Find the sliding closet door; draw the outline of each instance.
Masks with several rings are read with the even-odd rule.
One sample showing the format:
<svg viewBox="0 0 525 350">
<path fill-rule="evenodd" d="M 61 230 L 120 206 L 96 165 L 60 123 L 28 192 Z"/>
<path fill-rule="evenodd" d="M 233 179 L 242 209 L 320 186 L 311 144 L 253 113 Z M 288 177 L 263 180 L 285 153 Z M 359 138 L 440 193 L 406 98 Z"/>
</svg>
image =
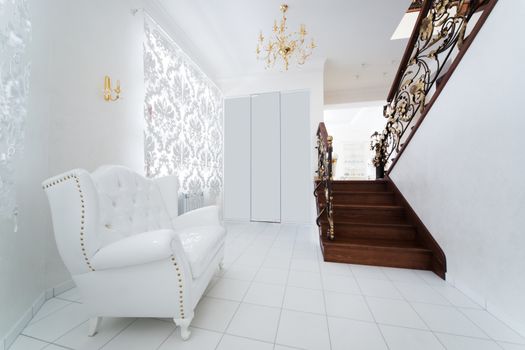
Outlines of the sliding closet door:
<svg viewBox="0 0 525 350">
<path fill-rule="evenodd" d="M 224 165 L 224 218 L 228 220 L 237 220 L 246 221 L 250 220 L 250 193 L 251 189 L 250 184 L 250 125 L 251 101 L 249 96 L 245 97 L 229 99 L 225 99 L 224 142 L 224 150 L 225 154 Z"/>
<path fill-rule="evenodd" d="M 297 91 L 293 92 L 285 92 L 281 93 L 281 187 L 282 209 L 282 222 L 307 223 L 311 221 L 312 183 L 310 152 L 311 148 L 310 139 L 310 112 L 309 91 Z"/>
<path fill-rule="evenodd" d="M 280 145 L 281 141 L 280 136 L 280 95 L 278 92 L 255 95 L 251 96 L 251 221 L 257 221 L 280 222 L 281 218 L 281 186 L 280 179 L 281 175 L 280 164 Z"/>
</svg>

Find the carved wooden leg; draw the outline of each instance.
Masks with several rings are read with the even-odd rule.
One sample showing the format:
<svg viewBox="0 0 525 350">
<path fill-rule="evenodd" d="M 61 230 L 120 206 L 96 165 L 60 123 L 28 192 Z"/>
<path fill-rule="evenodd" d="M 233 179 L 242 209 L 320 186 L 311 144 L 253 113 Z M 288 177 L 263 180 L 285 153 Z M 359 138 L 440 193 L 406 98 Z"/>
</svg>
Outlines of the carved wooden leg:
<svg viewBox="0 0 525 350">
<path fill-rule="evenodd" d="M 92 337 L 93 336 L 97 333 L 99 327 L 102 320 L 102 317 L 91 317 L 89 321 L 89 325 L 88 336 Z"/>
<path fill-rule="evenodd" d="M 189 339 L 191 335 L 191 330 L 190 332 L 189 327 L 193 318 L 193 316 L 189 317 L 191 318 L 177 319 L 174 318 L 174 322 L 176 326 L 180 326 L 181 333 L 181 337 L 184 341 Z"/>
</svg>

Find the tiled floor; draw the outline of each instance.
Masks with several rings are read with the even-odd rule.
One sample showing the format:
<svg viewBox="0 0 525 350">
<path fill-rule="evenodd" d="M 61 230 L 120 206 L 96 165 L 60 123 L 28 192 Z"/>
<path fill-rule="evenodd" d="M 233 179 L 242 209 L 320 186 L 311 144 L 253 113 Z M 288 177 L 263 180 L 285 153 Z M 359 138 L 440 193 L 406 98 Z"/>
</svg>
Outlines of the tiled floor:
<svg viewBox="0 0 525 350">
<path fill-rule="evenodd" d="M 184 343 L 171 321 L 163 319 L 104 319 L 101 329 L 95 337 L 87 337 L 87 324 L 79 293 L 73 289 L 47 302 L 10 349 L 15 350 L 99 349 L 144 350 L 154 349 L 243 350 L 329 349 L 336 350 L 356 349 L 427 350 L 439 349 L 460 350 L 525 350 L 525 339 L 481 308 L 463 294 L 429 272 L 322 262 L 316 229 L 308 226 L 265 224 L 229 224 L 225 264 L 225 268 L 213 281 L 195 313 L 192 338 Z"/>
</svg>

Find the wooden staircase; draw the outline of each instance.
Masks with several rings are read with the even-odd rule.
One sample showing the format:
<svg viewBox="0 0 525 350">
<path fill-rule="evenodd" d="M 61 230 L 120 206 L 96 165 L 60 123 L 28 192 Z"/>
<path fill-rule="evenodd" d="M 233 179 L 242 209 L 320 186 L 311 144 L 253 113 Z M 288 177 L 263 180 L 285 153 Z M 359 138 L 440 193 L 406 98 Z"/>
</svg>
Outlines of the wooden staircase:
<svg viewBox="0 0 525 350">
<path fill-rule="evenodd" d="M 363 181 L 332 181 L 333 215 L 335 237 L 332 241 L 324 234 L 319 235 L 325 261 L 430 270 L 444 278 L 446 267 L 445 256 L 428 231 L 391 181 L 387 180 Z M 320 213 L 326 203 L 322 186 L 317 191 L 317 205 Z M 320 232 L 328 232 L 328 222 L 327 217 L 323 215 L 320 219 Z"/>
</svg>

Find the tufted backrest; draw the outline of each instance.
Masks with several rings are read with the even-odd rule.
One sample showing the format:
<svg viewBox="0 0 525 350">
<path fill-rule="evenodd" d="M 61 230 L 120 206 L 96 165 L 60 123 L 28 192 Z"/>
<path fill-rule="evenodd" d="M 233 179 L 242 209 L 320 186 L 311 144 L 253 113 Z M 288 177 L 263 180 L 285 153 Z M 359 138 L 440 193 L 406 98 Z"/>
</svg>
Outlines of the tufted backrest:
<svg viewBox="0 0 525 350">
<path fill-rule="evenodd" d="M 148 179 L 124 167 L 111 165 L 101 167 L 91 174 L 94 183 L 98 193 L 99 205 L 99 222 L 98 239 L 102 246 L 109 244 L 131 235 L 148 231 L 162 229 L 172 229 L 170 218 L 158 187 L 154 180 Z"/>
</svg>

